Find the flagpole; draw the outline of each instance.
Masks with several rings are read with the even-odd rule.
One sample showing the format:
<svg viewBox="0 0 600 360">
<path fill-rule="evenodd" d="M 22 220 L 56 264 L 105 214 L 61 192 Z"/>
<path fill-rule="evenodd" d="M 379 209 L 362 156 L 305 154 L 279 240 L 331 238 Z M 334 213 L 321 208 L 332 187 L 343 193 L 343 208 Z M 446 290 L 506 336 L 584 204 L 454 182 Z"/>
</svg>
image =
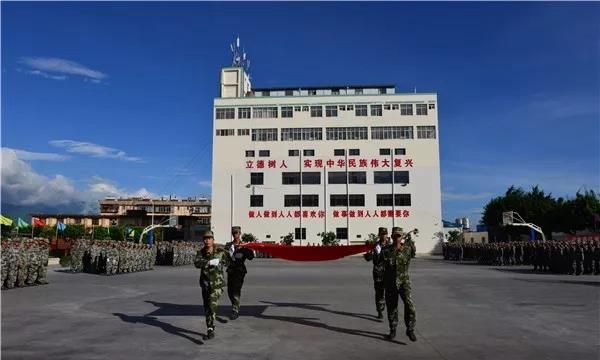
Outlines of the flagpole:
<svg viewBox="0 0 600 360">
<path fill-rule="evenodd" d="M 34 237 L 34 219 L 32 216 L 31 225 L 31 230 L 32 228 L 31 235 L 32 240 Z"/>
</svg>

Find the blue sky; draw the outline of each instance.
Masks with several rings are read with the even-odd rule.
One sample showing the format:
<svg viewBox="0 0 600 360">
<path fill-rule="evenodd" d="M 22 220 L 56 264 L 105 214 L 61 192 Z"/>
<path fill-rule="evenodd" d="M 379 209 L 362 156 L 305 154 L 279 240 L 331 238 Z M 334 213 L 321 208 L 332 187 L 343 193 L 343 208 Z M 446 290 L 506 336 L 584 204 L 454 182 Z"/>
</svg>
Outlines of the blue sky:
<svg viewBox="0 0 600 360">
<path fill-rule="evenodd" d="M 512 184 L 528 188 L 536 184 L 558 196 L 572 196 L 579 189 L 598 189 L 600 180 L 600 22 L 600 7 L 593 3 L 375 3 L 11 3 L 1 3 L 2 19 L 2 205 L 21 205 L 32 210 L 51 204 L 87 211 L 97 198 L 105 195 L 170 194 L 189 196 L 210 194 L 211 163 L 212 101 L 218 94 L 219 68 L 230 64 L 229 43 L 239 34 L 252 62 L 253 86 L 395 83 L 399 91 L 438 92 L 444 219 L 467 216 L 475 223 L 484 204 Z"/>
</svg>

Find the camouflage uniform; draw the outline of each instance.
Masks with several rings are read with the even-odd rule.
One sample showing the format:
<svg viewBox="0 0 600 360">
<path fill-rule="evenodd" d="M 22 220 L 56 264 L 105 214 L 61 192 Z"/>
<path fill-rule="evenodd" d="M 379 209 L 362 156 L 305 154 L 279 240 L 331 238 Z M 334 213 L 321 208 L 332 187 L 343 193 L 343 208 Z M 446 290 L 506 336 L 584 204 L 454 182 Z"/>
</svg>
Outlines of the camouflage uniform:
<svg viewBox="0 0 600 360">
<path fill-rule="evenodd" d="M 33 285 L 37 279 L 38 268 L 40 263 L 39 256 L 39 250 L 37 245 L 35 242 L 27 240 L 26 252 L 25 257 L 27 260 L 27 273 L 25 283 L 29 286 Z"/>
<path fill-rule="evenodd" d="M 224 281 L 223 267 L 227 261 L 228 256 L 227 252 L 222 249 L 214 247 L 210 253 L 205 246 L 202 250 L 198 251 L 194 260 L 195 267 L 201 269 L 199 282 L 202 290 L 203 303 L 207 327 L 210 332 L 214 331 L 214 322 L 216 318 L 216 314 L 219 301 L 223 289 Z M 207 231 L 204 236 L 205 238 L 208 236 L 213 237 L 212 231 Z M 218 260 L 218 265 L 210 265 L 209 262 L 216 259 Z"/>
<path fill-rule="evenodd" d="M 383 254 L 382 249 L 389 244 L 389 239 L 387 236 L 387 228 L 381 226 L 378 230 L 378 234 L 380 237 L 377 242 L 376 246 L 379 245 L 379 254 L 374 247 L 374 249 L 364 254 L 365 261 L 373 261 L 373 267 L 372 274 L 374 283 L 376 311 L 377 311 L 379 320 L 383 318 L 383 312 L 385 309 L 385 294 L 384 273 Z M 384 240 L 380 238 L 384 236 Z"/>
<path fill-rule="evenodd" d="M 27 262 L 28 262 L 27 255 L 27 250 L 25 247 L 24 243 L 22 239 L 18 242 L 17 265 L 18 263 L 17 274 L 17 282 L 16 286 L 20 287 L 24 287 L 27 276 L 28 269 Z"/>
<path fill-rule="evenodd" d="M 49 258 L 49 242 L 45 239 L 40 239 L 38 242 L 38 246 L 39 250 L 38 255 L 39 262 L 38 263 L 36 284 L 48 284 L 47 277 L 47 270 Z"/>
<path fill-rule="evenodd" d="M 4 289 L 7 278 L 9 262 L 9 244 L 7 240 L 2 240 L 1 243 L 1 254 L 0 252 L 1 258 L 1 288 Z"/>
<path fill-rule="evenodd" d="M 240 308 L 241 291 L 243 286 L 244 279 L 247 272 L 245 264 L 245 260 L 253 260 L 254 256 L 254 252 L 250 249 L 241 246 L 241 242 L 238 244 L 231 242 L 224 247 L 229 251 L 229 261 L 227 269 L 227 292 L 232 305 L 232 319 L 237 318 Z M 233 227 L 232 232 L 236 231 L 241 232 L 241 228 L 237 227 Z"/>
<path fill-rule="evenodd" d="M 398 322 L 398 295 L 404 303 L 404 319 L 407 330 L 407 335 L 415 342 L 414 331 L 416 323 L 416 311 L 411 296 L 411 284 L 408 273 L 411 257 L 412 247 L 406 244 L 397 249 L 393 244 L 385 247 L 383 251 L 385 292 L 385 296 L 387 308 L 390 331 L 390 338 L 395 337 L 395 333 Z M 398 230 L 391 235 L 395 238 L 401 234 Z"/>
</svg>

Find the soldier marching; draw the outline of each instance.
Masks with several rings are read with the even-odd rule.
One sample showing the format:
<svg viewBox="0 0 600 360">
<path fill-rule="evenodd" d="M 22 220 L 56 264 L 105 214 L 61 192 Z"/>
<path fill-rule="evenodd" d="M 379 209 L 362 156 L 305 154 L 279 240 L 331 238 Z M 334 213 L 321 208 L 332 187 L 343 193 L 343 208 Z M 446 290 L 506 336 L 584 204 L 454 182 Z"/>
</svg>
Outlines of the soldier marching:
<svg viewBox="0 0 600 360">
<path fill-rule="evenodd" d="M 241 292 L 245 276 L 247 272 L 245 261 L 254 259 L 254 252 L 250 249 L 242 247 L 241 236 L 241 227 L 237 226 L 232 228 L 232 234 L 233 240 L 225 245 L 225 249 L 227 249 L 229 254 L 229 260 L 227 268 L 227 288 L 228 296 L 231 302 L 232 306 L 231 320 L 235 320 L 239 317 Z"/>
</svg>

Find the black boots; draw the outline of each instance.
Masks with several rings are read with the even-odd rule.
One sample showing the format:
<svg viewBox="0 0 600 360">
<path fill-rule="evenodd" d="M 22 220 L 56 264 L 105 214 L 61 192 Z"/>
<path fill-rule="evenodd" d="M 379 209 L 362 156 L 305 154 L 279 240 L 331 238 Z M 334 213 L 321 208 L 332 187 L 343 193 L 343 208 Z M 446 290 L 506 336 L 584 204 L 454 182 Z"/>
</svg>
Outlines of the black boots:
<svg viewBox="0 0 600 360">
<path fill-rule="evenodd" d="M 377 319 L 379 320 L 383 320 L 383 313 L 380 311 L 378 311 Z"/>
<path fill-rule="evenodd" d="M 391 329 L 389 334 L 386 337 L 386 339 L 391 341 L 392 340 L 396 337 L 396 329 Z"/>
<path fill-rule="evenodd" d="M 237 312 L 233 312 L 230 317 L 231 320 L 235 320 L 239 317 L 239 313 Z"/>
<path fill-rule="evenodd" d="M 416 342 L 417 340 L 416 335 L 415 337 L 414 331 L 408 330 L 407 330 L 406 334 L 408 337 L 412 342 Z"/>
<path fill-rule="evenodd" d="M 209 328 L 207 332 L 207 335 L 203 338 L 206 340 L 213 339 L 215 337 L 214 330 L 210 328 Z"/>
</svg>

